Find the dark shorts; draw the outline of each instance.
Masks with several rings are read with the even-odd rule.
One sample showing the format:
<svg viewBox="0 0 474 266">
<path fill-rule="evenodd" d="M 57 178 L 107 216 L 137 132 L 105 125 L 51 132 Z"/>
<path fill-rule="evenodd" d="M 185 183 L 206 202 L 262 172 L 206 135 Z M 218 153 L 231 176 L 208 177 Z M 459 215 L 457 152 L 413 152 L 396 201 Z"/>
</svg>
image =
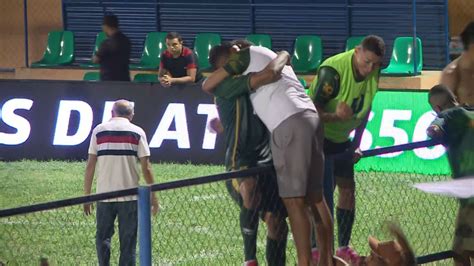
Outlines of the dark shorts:
<svg viewBox="0 0 474 266">
<path fill-rule="evenodd" d="M 336 184 L 343 187 L 348 186 L 355 186 L 354 179 L 354 164 L 352 160 L 346 158 L 342 159 L 335 158 L 331 159 L 331 155 L 339 154 L 347 151 L 351 146 L 351 141 L 347 141 L 342 143 L 336 143 L 331 141 L 327 139 L 324 139 L 324 152 L 327 160 L 332 160 L 333 165 L 332 167 L 333 171 L 333 175 L 336 181 Z"/>
<path fill-rule="evenodd" d="M 278 193 L 278 188 L 276 179 L 276 175 L 273 170 L 271 173 L 261 174 L 255 177 L 247 177 L 250 178 L 256 178 L 257 183 L 256 190 L 261 194 L 261 198 L 260 203 L 258 208 L 260 216 L 263 220 L 265 213 L 270 212 L 279 215 L 283 217 L 287 217 L 287 213 L 283 203 Z M 239 207 L 243 207 L 243 199 L 239 191 L 241 182 L 247 178 L 240 178 L 236 179 L 230 179 L 225 181 L 227 189 L 233 200 L 237 203 Z"/>
</svg>

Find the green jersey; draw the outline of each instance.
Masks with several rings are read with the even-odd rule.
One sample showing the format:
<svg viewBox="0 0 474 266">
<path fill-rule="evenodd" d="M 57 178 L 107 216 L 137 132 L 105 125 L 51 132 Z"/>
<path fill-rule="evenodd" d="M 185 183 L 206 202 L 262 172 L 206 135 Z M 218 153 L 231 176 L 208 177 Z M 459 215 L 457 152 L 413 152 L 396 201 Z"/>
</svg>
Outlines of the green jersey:
<svg viewBox="0 0 474 266">
<path fill-rule="evenodd" d="M 249 76 L 239 76 L 237 77 L 230 77 L 224 80 L 216 89 L 214 93 L 216 97 L 215 101 L 217 106 L 220 118 L 224 131 L 226 146 L 226 153 L 225 162 L 227 170 L 236 170 L 244 168 L 253 167 L 257 165 L 271 162 L 271 155 L 269 141 L 269 133 L 265 126 L 255 114 L 248 94 L 249 89 L 248 85 L 249 81 Z"/>
<path fill-rule="evenodd" d="M 331 113 L 335 113 L 338 102 L 344 102 L 351 107 L 354 115 L 352 118 L 346 121 L 334 122 L 329 122 L 325 123 L 325 138 L 336 143 L 342 143 L 348 141 L 350 132 L 359 126 L 370 110 L 373 99 L 378 89 L 379 70 L 376 70 L 365 79 L 361 81 L 356 80 L 352 62 L 354 53 L 354 49 L 346 52 L 336 55 L 325 60 L 318 70 L 318 75 L 312 83 L 310 87 L 310 96 L 315 104 L 320 107 L 326 112 Z"/>
<path fill-rule="evenodd" d="M 465 177 L 474 175 L 474 109 L 471 108 L 458 106 L 453 108 L 448 109 L 440 113 L 436 119 L 431 124 L 438 126 L 444 133 L 444 138 L 447 149 L 448 158 L 452 171 L 453 178 Z"/>
</svg>

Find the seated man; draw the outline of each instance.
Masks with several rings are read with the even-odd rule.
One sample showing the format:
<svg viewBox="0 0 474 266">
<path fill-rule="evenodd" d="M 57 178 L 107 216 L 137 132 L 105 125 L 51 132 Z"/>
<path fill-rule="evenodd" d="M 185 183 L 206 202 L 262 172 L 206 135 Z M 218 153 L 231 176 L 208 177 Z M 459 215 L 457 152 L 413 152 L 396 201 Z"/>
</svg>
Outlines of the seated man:
<svg viewBox="0 0 474 266">
<path fill-rule="evenodd" d="M 166 42 L 167 50 L 162 53 L 159 71 L 159 76 L 161 85 L 168 87 L 175 84 L 195 83 L 201 79 L 202 77 L 198 70 L 195 57 L 193 51 L 183 45 L 183 41 L 180 35 L 175 32 L 169 32 L 166 37 Z"/>
<path fill-rule="evenodd" d="M 444 85 L 437 85 L 432 88 L 429 93 L 429 102 L 433 109 L 438 115 L 426 132 L 432 138 L 440 138 L 444 139 L 449 163 L 450 164 L 453 178 L 460 178 L 474 176 L 474 108 L 459 105 L 453 92 Z M 456 224 L 453 250 L 455 253 L 455 265 L 463 266 L 470 265 L 470 259 L 474 259 L 474 198 L 458 200 L 460 204 Z"/>
</svg>

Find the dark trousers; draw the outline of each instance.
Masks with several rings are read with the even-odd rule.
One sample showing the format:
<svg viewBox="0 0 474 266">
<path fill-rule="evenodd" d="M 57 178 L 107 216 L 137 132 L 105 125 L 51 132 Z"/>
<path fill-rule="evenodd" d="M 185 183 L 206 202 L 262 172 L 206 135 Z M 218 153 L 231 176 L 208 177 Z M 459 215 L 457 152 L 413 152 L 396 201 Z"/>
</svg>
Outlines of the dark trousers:
<svg viewBox="0 0 474 266">
<path fill-rule="evenodd" d="M 111 239 L 114 233 L 114 222 L 116 217 L 118 217 L 118 222 L 120 246 L 120 255 L 119 264 L 120 266 L 131 265 L 136 265 L 137 224 L 137 201 L 126 201 L 124 202 L 98 202 L 96 216 L 97 223 L 96 228 L 96 246 L 99 265 L 110 265 L 110 261 Z"/>
</svg>

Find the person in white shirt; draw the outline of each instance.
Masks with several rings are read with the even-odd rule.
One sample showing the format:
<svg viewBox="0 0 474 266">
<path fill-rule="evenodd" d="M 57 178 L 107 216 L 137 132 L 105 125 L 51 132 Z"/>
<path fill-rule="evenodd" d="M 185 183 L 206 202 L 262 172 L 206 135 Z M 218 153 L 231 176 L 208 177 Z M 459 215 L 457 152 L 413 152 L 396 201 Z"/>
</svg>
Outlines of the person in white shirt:
<svg viewBox="0 0 474 266">
<path fill-rule="evenodd" d="M 235 47 L 226 49 L 216 47 L 210 58 L 211 63 L 221 66 L 209 76 L 203 84 L 203 90 L 216 96 L 226 98 L 241 94 L 248 94 L 256 113 L 271 133 L 271 146 L 275 170 L 277 174 L 279 193 L 287 209 L 291 227 L 297 250 L 298 265 L 312 265 L 310 240 L 311 228 L 311 220 L 307 210 L 309 206 L 313 217 L 317 223 L 318 243 L 321 248 L 321 265 L 332 265 L 333 222 L 322 192 L 322 183 L 324 171 L 323 138 L 323 128 L 315 107 L 312 101 L 306 94 L 302 86 L 291 67 L 287 65 L 291 56 L 286 52 L 281 52 L 277 55 L 267 48 L 252 46 L 239 50 Z"/>
<path fill-rule="evenodd" d="M 92 132 L 84 183 L 84 192 L 86 196 L 90 194 L 95 171 L 97 165 L 97 193 L 102 193 L 138 187 L 139 178 L 138 161 L 140 166 L 147 184 L 153 184 L 154 180 L 149 159 L 150 153 L 145 133 L 141 128 L 131 123 L 134 113 L 134 104 L 126 100 L 119 100 L 114 103 L 112 114 L 112 118 L 107 122 L 98 125 Z M 119 265 L 136 265 L 137 219 L 137 204 L 136 195 L 106 200 L 97 203 L 96 218 L 97 222 L 96 235 L 96 246 L 99 265 L 110 265 L 110 253 L 111 239 L 114 233 L 114 221 L 118 217 L 120 248 L 120 254 Z M 151 200 L 153 215 L 158 212 L 158 201 L 153 192 Z M 92 203 L 87 203 L 83 206 L 85 215 L 90 215 L 92 210 Z"/>
</svg>

